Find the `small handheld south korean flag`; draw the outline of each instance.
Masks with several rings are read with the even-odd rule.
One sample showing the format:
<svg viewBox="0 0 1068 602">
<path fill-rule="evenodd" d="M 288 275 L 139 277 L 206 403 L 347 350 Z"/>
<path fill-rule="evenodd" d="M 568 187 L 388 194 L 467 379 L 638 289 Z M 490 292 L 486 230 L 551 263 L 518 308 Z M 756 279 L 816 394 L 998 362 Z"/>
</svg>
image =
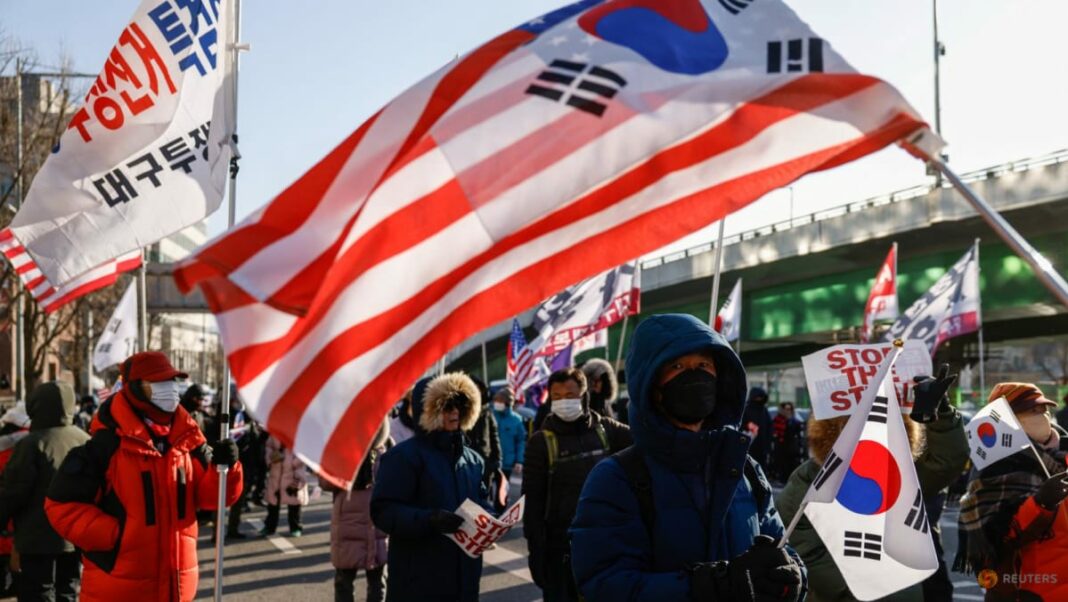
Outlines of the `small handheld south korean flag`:
<svg viewBox="0 0 1068 602">
<path fill-rule="evenodd" d="M 1029 438 L 1018 421 L 1005 398 L 1001 397 L 983 407 L 965 427 L 970 447 L 970 458 L 976 469 L 981 470 L 997 461 L 1028 448 L 1031 443 Z"/>
<path fill-rule="evenodd" d="M 876 600 L 921 582 L 936 571 L 938 563 L 907 435 L 889 373 L 901 349 L 897 347 L 884 360 L 848 421 L 806 495 L 802 511 L 822 540 L 854 597 L 862 601 Z"/>
</svg>

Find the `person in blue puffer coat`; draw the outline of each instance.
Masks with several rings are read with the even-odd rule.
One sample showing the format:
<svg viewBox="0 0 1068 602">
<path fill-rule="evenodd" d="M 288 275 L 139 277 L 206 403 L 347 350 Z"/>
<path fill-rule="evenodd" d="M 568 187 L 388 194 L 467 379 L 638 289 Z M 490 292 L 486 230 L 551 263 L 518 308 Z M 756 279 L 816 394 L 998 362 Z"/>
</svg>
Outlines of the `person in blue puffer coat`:
<svg viewBox="0 0 1068 602">
<path fill-rule="evenodd" d="M 437 377 L 426 386 L 417 434 L 382 455 L 371 499 L 371 517 L 376 527 L 389 535 L 387 602 L 478 601 L 482 559 L 469 557 L 446 534 L 457 532 L 464 520 L 454 512 L 467 498 L 475 501 L 491 512 L 482 478 L 484 467 L 482 457 L 464 443 L 463 431 L 471 428 L 479 416 L 481 404 L 480 394 L 472 379 L 461 373 L 450 373 Z"/>
<path fill-rule="evenodd" d="M 750 435 L 739 430 L 747 393 L 746 375 L 739 358 L 720 335 L 691 315 L 671 314 L 652 316 L 638 326 L 626 362 L 630 423 L 635 445 L 597 464 L 586 480 L 571 529 L 573 571 L 581 593 L 587 601 L 794 601 L 805 598 L 805 575 L 801 560 L 791 549 L 776 547 L 785 529 L 773 503 L 770 487 L 759 466 L 748 454 Z"/>
</svg>

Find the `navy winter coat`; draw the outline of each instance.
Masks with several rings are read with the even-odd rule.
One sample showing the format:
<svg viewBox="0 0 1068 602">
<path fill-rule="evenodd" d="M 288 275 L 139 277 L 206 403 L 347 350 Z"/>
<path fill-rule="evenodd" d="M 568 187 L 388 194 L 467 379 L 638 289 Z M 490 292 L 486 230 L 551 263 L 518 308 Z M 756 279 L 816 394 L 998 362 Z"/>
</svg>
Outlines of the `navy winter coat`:
<svg viewBox="0 0 1068 602">
<path fill-rule="evenodd" d="M 478 599 L 482 560 L 470 558 L 450 539 L 432 529 L 428 519 L 434 510 L 454 511 L 468 498 L 484 504 L 487 496 L 482 484 L 483 461 L 477 453 L 461 443 L 457 433 L 435 431 L 418 435 L 397 445 L 382 456 L 371 500 L 371 512 L 374 525 L 389 535 L 387 599 L 391 602 L 456 601 L 474 601 Z"/>
<path fill-rule="evenodd" d="M 588 601 L 690 600 L 690 582 L 685 567 L 691 563 L 731 559 L 749 549 L 758 533 L 780 538 L 784 529 L 762 471 L 756 468 L 763 494 L 757 497 L 743 473 L 746 462 L 750 439 L 738 429 L 747 393 L 746 375 L 738 357 L 721 336 L 690 315 L 659 315 L 644 320 L 636 331 L 627 360 L 630 424 L 635 443 L 650 472 L 656 516 L 651 539 L 639 511 L 638 500 L 620 464 L 613 457 L 598 464 L 586 480 L 572 527 L 572 567 L 581 592 Z M 659 367 L 671 359 L 700 350 L 712 350 L 717 369 L 717 405 L 710 422 L 718 426 L 695 433 L 674 427 L 654 411 L 650 395 Z"/>
</svg>

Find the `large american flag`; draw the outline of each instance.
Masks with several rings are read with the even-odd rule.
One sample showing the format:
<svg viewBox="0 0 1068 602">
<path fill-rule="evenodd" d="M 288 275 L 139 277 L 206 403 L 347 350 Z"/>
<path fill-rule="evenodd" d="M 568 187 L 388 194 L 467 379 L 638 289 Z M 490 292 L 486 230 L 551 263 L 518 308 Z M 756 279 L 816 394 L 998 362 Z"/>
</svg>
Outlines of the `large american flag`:
<svg viewBox="0 0 1068 602">
<path fill-rule="evenodd" d="M 200 285 L 217 319 L 241 397 L 269 430 L 323 476 L 344 486 L 352 479 L 383 416 L 407 387 L 450 348 L 477 332 L 517 314 L 578 281 L 651 252 L 709 224 L 809 172 L 836 166 L 903 139 L 926 150 L 938 145 L 915 112 L 889 84 L 857 73 L 780 1 L 731 4 L 690 0 L 588 0 L 557 10 L 507 32 L 437 71 L 390 102 L 268 205 L 198 252 L 175 273 L 183 291 Z M 660 14 L 652 31 L 644 27 L 650 10 Z"/>
<path fill-rule="evenodd" d="M 142 262 L 142 252 L 138 250 L 121 255 L 71 280 L 57 288 L 50 283 L 26 250 L 13 235 L 10 229 L 0 230 L 0 250 L 17 273 L 22 284 L 46 314 L 51 313 L 82 296 L 115 283 L 121 274 L 140 267 Z"/>
</svg>

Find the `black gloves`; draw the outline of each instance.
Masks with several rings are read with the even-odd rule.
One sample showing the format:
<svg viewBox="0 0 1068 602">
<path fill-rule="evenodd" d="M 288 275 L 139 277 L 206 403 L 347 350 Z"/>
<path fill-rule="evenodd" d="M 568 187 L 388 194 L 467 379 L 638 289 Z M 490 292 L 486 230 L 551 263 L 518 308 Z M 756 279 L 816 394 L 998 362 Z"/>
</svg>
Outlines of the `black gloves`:
<svg viewBox="0 0 1068 602">
<path fill-rule="evenodd" d="M 430 527 L 439 533 L 448 534 L 456 532 L 464 522 L 464 518 L 452 512 L 444 510 L 434 510 L 429 517 Z"/>
<path fill-rule="evenodd" d="M 940 368 L 936 379 L 929 376 L 916 376 L 914 380 L 915 384 L 913 388 L 915 402 L 909 418 L 920 423 L 927 423 L 935 421 L 940 413 L 944 413 L 950 410 L 947 392 L 957 379 L 957 374 L 949 375 L 949 364 L 943 364 Z"/>
<path fill-rule="evenodd" d="M 800 593 L 802 578 L 801 569 L 785 550 L 777 547 L 775 540 L 766 535 L 758 535 L 750 549 L 732 560 L 696 564 L 691 569 L 691 589 L 693 598 L 697 600 L 749 602 L 796 601 Z"/>
<path fill-rule="evenodd" d="M 1047 510 L 1055 510 L 1057 507 L 1068 495 L 1068 473 L 1063 472 L 1052 476 L 1041 485 L 1039 489 L 1034 495 L 1035 502 L 1041 507 Z"/>
<path fill-rule="evenodd" d="M 235 442 L 229 439 L 209 443 L 212 453 L 212 463 L 218 466 L 232 466 L 237 463 L 239 455 L 238 447 Z"/>
</svg>

